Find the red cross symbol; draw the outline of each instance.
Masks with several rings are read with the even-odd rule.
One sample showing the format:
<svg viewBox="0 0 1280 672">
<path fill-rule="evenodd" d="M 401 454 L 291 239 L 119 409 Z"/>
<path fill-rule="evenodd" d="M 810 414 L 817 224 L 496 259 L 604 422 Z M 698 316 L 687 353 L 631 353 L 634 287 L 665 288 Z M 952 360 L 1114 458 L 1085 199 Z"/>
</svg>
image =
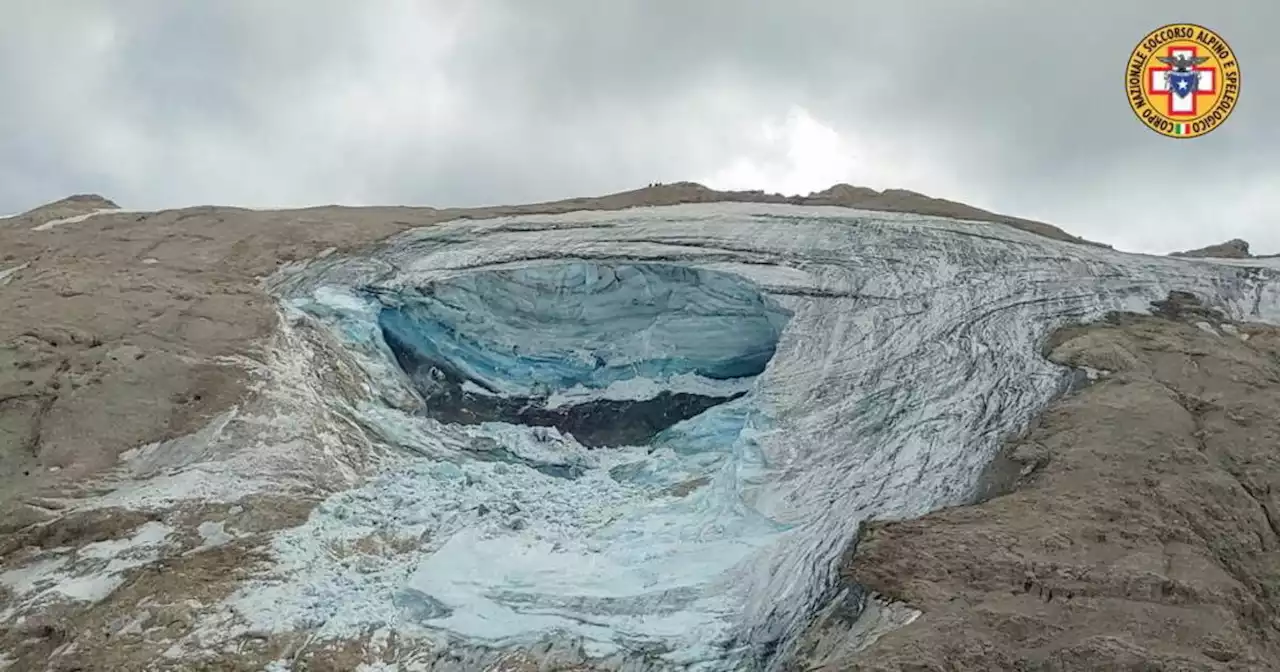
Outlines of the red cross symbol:
<svg viewBox="0 0 1280 672">
<path fill-rule="evenodd" d="M 1148 91 L 1149 96 L 1164 96 L 1166 101 L 1166 112 L 1169 117 L 1196 117 L 1199 113 L 1198 99 L 1204 95 L 1212 95 L 1216 93 L 1216 68 L 1193 66 L 1192 70 L 1199 75 L 1195 91 L 1185 97 L 1181 97 L 1173 93 L 1166 75 L 1172 68 L 1168 66 L 1149 68 Z M 1186 47 L 1169 47 L 1166 54 L 1170 57 L 1184 56 L 1189 58 L 1197 56 L 1197 48 L 1193 46 Z"/>
</svg>

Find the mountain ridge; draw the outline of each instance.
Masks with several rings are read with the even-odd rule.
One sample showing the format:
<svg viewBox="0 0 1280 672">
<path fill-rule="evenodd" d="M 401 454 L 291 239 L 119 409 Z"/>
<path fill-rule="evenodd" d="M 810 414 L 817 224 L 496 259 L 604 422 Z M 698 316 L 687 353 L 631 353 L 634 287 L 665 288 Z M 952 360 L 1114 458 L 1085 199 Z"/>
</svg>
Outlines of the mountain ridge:
<svg viewBox="0 0 1280 672">
<path fill-rule="evenodd" d="M 887 189 L 882 191 L 842 183 L 805 195 L 786 195 L 758 190 L 717 190 L 695 182 L 683 181 L 670 183 L 654 183 L 645 187 L 590 197 L 578 197 L 516 205 L 500 205 L 438 208 L 427 206 L 352 206 L 320 205 L 291 208 L 269 209 L 278 212 L 310 212 L 327 209 L 410 209 L 444 213 L 463 218 L 486 218 L 520 214 L 555 214 L 577 210 L 613 210 L 637 207 L 656 207 L 682 204 L 721 202 L 766 203 L 808 206 L 832 206 L 943 217 L 1005 224 L 1055 239 L 1107 247 L 1111 246 L 1078 237 L 1047 223 L 993 212 L 951 200 L 936 198 L 905 189 Z M 40 226 L 52 220 L 120 209 L 113 201 L 97 194 L 79 194 L 38 206 L 8 219 Z M 192 206 L 199 208 L 235 206 Z"/>
</svg>

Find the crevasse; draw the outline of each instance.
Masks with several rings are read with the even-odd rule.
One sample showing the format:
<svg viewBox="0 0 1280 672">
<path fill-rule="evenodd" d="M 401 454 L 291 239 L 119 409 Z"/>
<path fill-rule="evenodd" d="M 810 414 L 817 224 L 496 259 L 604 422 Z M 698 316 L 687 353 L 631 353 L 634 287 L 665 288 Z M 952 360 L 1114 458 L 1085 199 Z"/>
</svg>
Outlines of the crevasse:
<svg viewBox="0 0 1280 672">
<path fill-rule="evenodd" d="M 249 585 L 230 601 L 257 628 L 316 627 L 322 635 L 347 636 L 375 626 L 448 639 L 457 646 L 522 647 L 545 641 L 578 641 L 586 654 L 632 669 L 764 669 L 785 660 L 790 640 L 831 591 L 833 565 L 865 518 L 915 516 L 971 497 L 977 475 L 998 448 L 1060 390 L 1068 373 L 1042 359 L 1036 346 L 1056 326 L 1121 310 L 1141 311 L 1172 289 L 1192 290 L 1233 318 L 1273 320 L 1280 305 L 1271 268 L 1133 255 L 1046 239 L 999 225 L 829 208 L 718 204 L 448 223 L 408 232 L 358 256 L 325 258 L 280 278 L 274 287 L 286 305 L 325 327 L 377 383 L 358 411 L 365 428 L 395 450 L 386 468 L 359 488 L 330 496 L 303 526 L 278 534 L 273 547 L 285 581 Z M 377 533 L 403 541 L 403 552 L 351 560 L 328 552 L 337 544 Z"/>
</svg>

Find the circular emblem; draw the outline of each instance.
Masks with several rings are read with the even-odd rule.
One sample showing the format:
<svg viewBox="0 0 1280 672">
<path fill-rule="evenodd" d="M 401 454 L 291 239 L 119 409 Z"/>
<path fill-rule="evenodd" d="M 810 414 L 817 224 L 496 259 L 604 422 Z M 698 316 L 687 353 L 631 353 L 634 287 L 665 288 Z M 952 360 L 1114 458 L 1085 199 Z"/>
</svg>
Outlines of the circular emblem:
<svg viewBox="0 0 1280 672">
<path fill-rule="evenodd" d="M 1176 138 L 1189 138 L 1201 136 L 1219 127 L 1230 115 L 1238 100 L 1241 77 L 1235 54 L 1224 39 L 1212 31 L 1196 24 L 1180 23 L 1166 25 L 1154 30 L 1141 40 L 1131 53 L 1125 75 L 1127 97 L 1131 109 L 1147 127 L 1163 135 Z"/>
</svg>

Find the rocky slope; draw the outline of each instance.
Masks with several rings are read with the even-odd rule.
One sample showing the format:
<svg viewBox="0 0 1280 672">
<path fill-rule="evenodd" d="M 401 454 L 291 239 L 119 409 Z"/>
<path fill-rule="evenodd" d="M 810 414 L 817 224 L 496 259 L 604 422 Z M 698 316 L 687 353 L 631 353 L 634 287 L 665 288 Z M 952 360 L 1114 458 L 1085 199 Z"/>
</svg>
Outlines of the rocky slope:
<svg viewBox="0 0 1280 672">
<path fill-rule="evenodd" d="M 0 530 L 0 653 L 19 670 L 47 660 L 66 669 L 344 669 L 384 660 L 403 669 L 515 669 L 562 664 L 666 670 L 684 657 L 712 670 L 783 664 L 797 654 L 817 664 L 912 667 L 958 657 L 981 670 L 988 660 L 1036 660 L 1018 632 L 955 654 L 941 613 L 969 588 L 953 583 L 918 589 L 887 538 L 913 524 L 940 537 L 938 567 L 967 558 L 968 536 L 1050 535 L 1051 523 L 1014 506 L 1001 517 L 987 512 L 1029 488 L 967 510 L 988 532 L 929 517 L 865 537 L 836 582 L 832 567 L 865 520 L 918 515 L 969 499 L 1005 435 L 1020 428 L 1069 378 L 1037 354 L 1035 346 L 1055 326 L 1142 307 L 1176 289 L 1187 289 L 1227 313 L 1205 322 L 1227 344 L 1220 323 L 1280 317 L 1274 270 L 1122 255 L 1055 229 L 905 192 L 878 193 L 842 185 L 801 199 L 750 192 L 721 193 L 681 182 L 595 199 L 482 210 L 324 207 L 280 212 L 206 207 L 151 213 L 125 212 L 100 197 L 76 197 L 0 221 L 0 458 L 4 513 Z M 676 267 L 644 281 L 676 298 L 657 333 L 678 357 L 645 363 L 664 394 L 714 400 L 716 409 L 658 432 L 654 451 L 589 450 L 553 431 L 508 430 L 418 418 L 415 405 L 451 375 L 412 371 L 414 328 L 395 354 L 381 349 L 389 318 L 449 320 L 454 298 L 433 307 L 414 291 L 424 284 L 455 298 L 480 290 L 520 298 L 522 284 L 554 282 L 627 289 L 637 260 Z M 491 373 L 527 371 L 520 357 L 453 345 L 447 364 L 501 394 L 537 394 L 538 387 Z M 456 567 L 483 567 L 488 556 L 564 562 L 584 548 L 596 559 L 575 569 L 460 580 Z M 1267 557 L 1248 546 L 1223 549 L 1246 593 L 1265 594 Z M 1180 640 L 1158 633 L 1116 641 L 1152 661 L 1182 654 Z M 783 315 L 788 325 L 775 345 L 770 330 L 733 332 L 715 315 Z M 701 357 L 738 370 L 763 350 L 773 350 L 770 365 L 699 381 L 682 368 Z M 534 347 L 547 330 L 521 331 L 529 313 L 481 319 L 518 346 Z M 565 408 L 613 413 L 636 392 L 597 391 Z M 1222 646 L 1251 642 L 1236 662 L 1264 660 L 1271 652 L 1244 621 Z M 664 557 L 681 585 L 648 594 L 637 588 Z M 745 350 L 718 353 L 681 339 L 684 333 L 719 333 Z M 1110 475 L 1110 455 L 1094 447 L 1073 471 Z M 1151 629 L 1147 616 L 1116 607 L 1111 628 Z M 1022 449 L 988 470 L 988 489 L 1001 490 Z M 1087 348 L 1089 330 L 1057 347 L 1055 357 Z M 478 399 L 457 378 L 439 399 Z M 1110 516 L 1106 544 L 1126 539 L 1121 517 Z M 1124 365 L 1088 366 L 1113 372 L 1078 399 L 1126 374 Z M 1268 341 L 1263 326 L 1247 326 L 1249 348 Z M 521 270 L 534 262 L 564 269 L 550 276 Z M 623 347 L 627 339 L 601 332 L 601 348 Z M 1256 519 L 1258 504 L 1218 516 Z M 429 622 L 453 640 L 421 639 Z M 565 307 L 535 302 L 539 320 Z M 1033 583 L 1056 575 L 1033 562 Z M 573 214 L 685 203 L 708 205 Z M 834 203 L 883 213 L 807 207 Z M 1120 498 L 1127 482 L 1100 480 Z M 1124 348 L 1098 346 L 1125 365 Z M 484 629 L 499 621 L 510 641 Z M 815 608 L 826 616 L 802 631 Z M 582 594 L 584 575 L 600 583 Z"/>
<path fill-rule="evenodd" d="M 1239 239 L 1233 239 L 1222 243 L 1192 250 L 1172 253 L 1171 256 L 1184 257 L 1245 259 L 1254 257 L 1250 252 L 1249 242 Z"/>
<path fill-rule="evenodd" d="M 830 631 L 848 627 L 832 616 L 812 626 L 804 669 L 907 670 L 1280 670 L 1280 457 L 1274 448 L 1280 433 L 1280 333 L 1273 326 L 1231 322 L 1187 295 L 1173 295 L 1150 315 L 1114 314 L 1096 326 L 1063 328 L 1044 347 L 1052 361 L 1095 372 L 1084 387 L 1053 403 L 1026 434 L 1015 441 L 987 472 L 988 500 L 974 506 L 951 508 L 912 521 L 868 523 L 841 568 L 842 581 L 919 608 L 921 617 L 854 656 L 832 644 Z"/>
</svg>

